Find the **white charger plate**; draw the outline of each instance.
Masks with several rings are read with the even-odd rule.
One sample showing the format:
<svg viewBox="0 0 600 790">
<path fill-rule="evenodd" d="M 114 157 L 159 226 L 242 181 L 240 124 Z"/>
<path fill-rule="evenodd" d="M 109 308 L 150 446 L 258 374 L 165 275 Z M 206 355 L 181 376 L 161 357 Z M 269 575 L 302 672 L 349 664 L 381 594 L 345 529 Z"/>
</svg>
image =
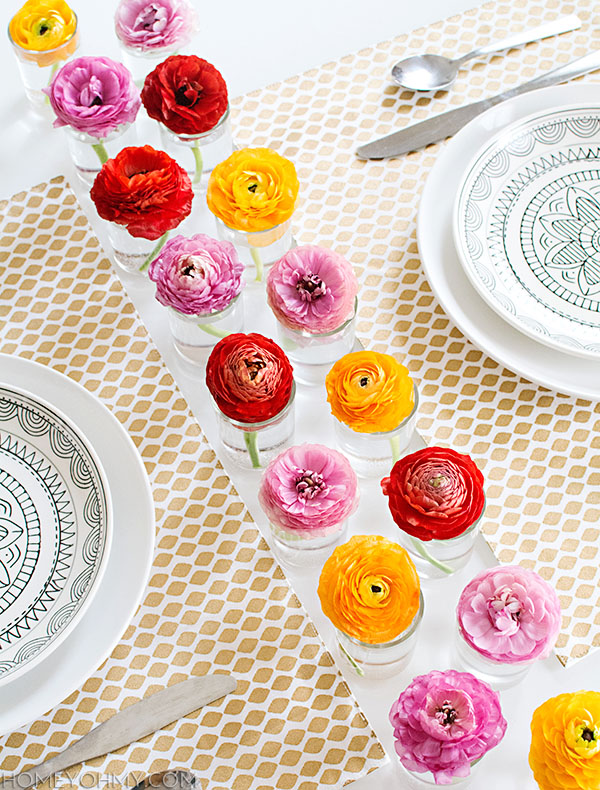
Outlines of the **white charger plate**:
<svg viewBox="0 0 600 790">
<path fill-rule="evenodd" d="M 59 646 L 39 664 L 23 675 L 3 684 L 0 707 L 0 734 L 12 731 L 39 717 L 58 704 L 82 684 L 111 653 L 133 616 L 142 598 L 152 563 L 155 529 L 152 493 L 143 463 L 130 437 L 118 421 L 100 401 L 73 380 L 47 367 L 16 356 L 0 354 L 0 376 L 2 382 L 30 392 L 43 392 L 45 401 L 60 410 L 67 405 L 69 418 L 95 450 L 105 471 L 113 504 L 114 520 L 113 539 L 105 572 L 96 594 L 84 616 Z"/>
<path fill-rule="evenodd" d="M 502 319 L 476 292 L 464 271 L 454 245 L 452 220 L 455 196 L 474 151 L 478 150 L 493 136 L 513 122 L 542 110 L 577 104 L 589 104 L 597 101 L 599 86 L 592 84 L 572 84 L 534 91 L 497 105 L 478 117 L 452 138 L 439 156 L 426 182 L 419 207 L 417 231 L 419 249 L 425 272 L 433 290 L 448 315 L 472 342 L 491 357 L 529 380 L 558 391 L 594 400 L 600 399 L 600 362 L 551 348 L 522 333 Z"/>
</svg>

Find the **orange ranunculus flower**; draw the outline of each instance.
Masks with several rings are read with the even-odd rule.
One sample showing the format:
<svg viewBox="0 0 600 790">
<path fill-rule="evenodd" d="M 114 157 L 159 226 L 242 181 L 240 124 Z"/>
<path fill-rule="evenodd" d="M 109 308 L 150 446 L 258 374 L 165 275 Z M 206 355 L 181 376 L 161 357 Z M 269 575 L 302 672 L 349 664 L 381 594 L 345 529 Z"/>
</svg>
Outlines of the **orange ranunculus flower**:
<svg viewBox="0 0 600 790">
<path fill-rule="evenodd" d="M 381 644 L 395 639 L 411 625 L 419 609 L 420 601 L 420 582 L 414 565 L 405 549 L 398 544 L 380 536 L 363 536 L 353 536 L 347 543 L 336 548 L 323 566 L 318 587 L 318 593 L 323 611 L 337 629 L 352 637 L 369 644 Z"/>
<path fill-rule="evenodd" d="M 358 351 L 346 355 L 337 361 L 326 376 L 327 399 L 330 404 L 332 415 L 355 431 L 362 433 L 384 432 L 394 430 L 412 411 L 414 404 L 414 384 L 407 368 L 390 355 L 369 351 Z"/>
<path fill-rule="evenodd" d="M 254 233 L 274 228 L 290 218 L 294 210 L 299 184 L 295 168 L 292 162 L 269 148 L 246 148 L 232 153 L 227 159 L 216 166 L 210 176 L 207 191 L 207 202 L 210 210 L 229 227 L 236 230 Z M 258 239 L 252 246 L 263 246 Z"/>
<path fill-rule="evenodd" d="M 532 737 L 528 763 L 541 790 L 593 790 L 600 788 L 600 691 L 579 691 L 572 693 L 565 693 L 549 699 L 535 710 L 531 723 Z"/>
<path fill-rule="evenodd" d="M 64 0 L 28 0 L 9 22 L 9 33 L 12 41 L 24 51 L 21 55 L 41 66 L 46 66 L 67 58 L 77 48 L 77 17 Z"/>
</svg>

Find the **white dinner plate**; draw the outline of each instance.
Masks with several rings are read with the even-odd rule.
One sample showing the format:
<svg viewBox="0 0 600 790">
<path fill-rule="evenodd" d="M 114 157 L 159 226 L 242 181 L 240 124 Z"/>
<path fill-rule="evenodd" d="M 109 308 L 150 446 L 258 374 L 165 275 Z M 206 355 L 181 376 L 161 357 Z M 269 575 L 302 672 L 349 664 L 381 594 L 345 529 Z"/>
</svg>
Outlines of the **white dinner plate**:
<svg viewBox="0 0 600 790">
<path fill-rule="evenodd" d="M 457 194 L 453 224 L 455 244 L 465 272 L 478 292 L 499 315 L 523 333 L 559 350 L 600 359 L 600 106 L 578 106 L 542 110 L 516 122 L 496 135 L 479 150 L 466 170 Z"/>
<path fill-rule="evenodd" d="M 419 207 L 417 232 L 419 249 L 425 272 L 433 290 L 448 315 L 471 341 L 491 357 L 529 380 L 558 391 L 590 399 L 600 399 L 600 362 L 551 348 L 522 333 L 502 319 L 476 292 L 463 269 L 454 245 L 452 224 L 454 201 L 461 179 L 473 156 L 491 137 L 510 124 L 535 112 L 560 106 L 591 103 L 597 99 L 598 86 L 593 84 L 573 84 L 534 91 L 497 105 L 477 118 L 452 138 L 439 156 L 426 182 Z"/>
<path fill-rule="evenodd" d="M 0 684 L 4 685 L 42 661 L 65 639 L 85 613 L 97 591 L 106 567 L 112 534 L 112 509 L 109 488 L 99 459 L 77 427 L 59 410 L 38 397 L 2 382 L 0 386 Z"/>
<path fill-rule="evenodd" d="M 0 377 L 2 382 L 28 392 L 42 392 L 46 402 L 60 410 L 68 410 L 68 417 L 94 449 L 105 471 L 113 505 L 114 525 L 113 539 L 104 576 L 95 595 L 82 619 L 59 646 L 39 664 L 23 675 L 3 685 L 0 700 L 0 733 L 10 732 L 43 715 L 79 687 L 111 653 L 135 613 L 145 589 L 152 561 L 154 542 L 154 506 L 148 479 L 141 459 L 130 437 L 118 421 L 100 401 L 73 380 L 47 367 L 16 356 L 0 354 Z"/>
</svg>

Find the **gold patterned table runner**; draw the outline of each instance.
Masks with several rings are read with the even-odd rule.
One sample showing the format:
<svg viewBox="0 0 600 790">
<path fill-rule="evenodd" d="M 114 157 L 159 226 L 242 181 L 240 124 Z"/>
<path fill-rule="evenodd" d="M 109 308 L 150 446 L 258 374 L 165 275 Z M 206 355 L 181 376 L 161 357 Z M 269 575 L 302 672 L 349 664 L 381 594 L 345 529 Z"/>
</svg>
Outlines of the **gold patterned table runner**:
<svg viewBox="0 0 600 790">
<path fill-rule="evenodd" d="M 302 207 L 295 218 L 297 239 L 302 243 L 323 243 L 346 255 L 355 266 L 361 282 L 358 333 L 366 348 L 398 354 L 421 384 L 420 429 L 428 443 L 441 443 L 472 454 L 486 475 L 488 505 L 482 529 L 498 560 L 534 568 L 557 587 L 565 619 L 557 650 L 563 664 L 584 656 L 600 643 L 599 565 L 600 511 L 600 405 L 553 392 L 518 377 L 479 351 L 460 333 L 438 303 L 422 271 L 416 243 L 416 215 L 421 191 L 441 145 L 385 162 L 361 162 L 353 156 L 357 145 L 446 109 L 495 94 L 600 46 L 600 14 L 594 0 L 536 2 L 514 1 L 490 3 L 255 92 L 235 103 L 234 128 L 239 145 L 270 145 L 297 163 L 301 184 Z M 581 30 L 477 63 L 468 64 L 449 93 L 415 94 L 387 84 L 390 65 L 405 56 L 425 51 L 462 54 L 521 29 L 570 13 L 578 13 L 584 24 Z M 598 73 L 585 80 L 598 81 Z"/>
<path fill-rule="evenodd" d="M 0 351 L 36 360 L 76 379 L 107 405 L 131 435 L 143 459 L 152 485 L 157 517 L 156 552 L 145 599 L 114 653 L 89 680 L 42 720 L 0 740 L 0 772 L 17 772 L 46 758 L 133 700 L 190 676 L 215 671 L 230 671 L 238 681 L 238 692 L 111 756 L 95 760 L 85 767 L 105 776 L 141 776 L 179 765 L 195 771 L 205 790 L 308 790 L 347 783 L 383 764 L 386 756 L 339 672 L 192 416 L 63 178 L 19 194 L 3 206 L 0 240 Z"/>
</svg>

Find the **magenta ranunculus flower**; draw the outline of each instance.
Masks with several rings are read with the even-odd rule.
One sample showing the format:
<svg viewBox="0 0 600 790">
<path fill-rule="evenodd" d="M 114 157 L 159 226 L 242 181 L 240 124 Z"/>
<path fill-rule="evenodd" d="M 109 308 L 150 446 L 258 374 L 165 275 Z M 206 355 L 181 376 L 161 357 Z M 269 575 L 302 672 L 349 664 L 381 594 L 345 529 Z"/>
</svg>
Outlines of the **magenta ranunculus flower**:
<svg viewBox="0 0 600 790">
<path fill-rule="evenodd" d="M 121 0 L 115 14 L 115 31 L 122 44 L 127 47 L 148 51 L 159 49 L 178 48 L 187 43 L 195 31 L 196 25 L 196 16 L 192 5 L 186 0 Z"/>
<path fill-rule="evenodd" d="M 55 127 L 67 126 L 96 138 L 103 138 L 119 127 L 134 121 L 141 104 L 140 94 L 128 69 L 122 64 L 105 57 L 93 57 L 87 56 L 69 61 L 59 70 L 51 84 L 45 91 L 49 97 L 52 108 L 56 114 Z"/>
<path fill-rule="evenodd" d="M 548 656 L 556 641 L 561 625 L 561 611 L 559 599 L 554 589 L 535 572 L 518 566 L 506 566 L 487 569 L 478 574 L 463 590 L 457 606 L 458 627 L 467 644 L 487 658 L 501 663 L 516 663 L 529 662 Z"/>
<path fill-rule="evenodd" d="M 239 259 L 234 246 L 230 242 L 216 240 L 203 234 L 197 234 L 190 237 L 177 236 L 166 242 L 157 258 L 151 262 L 148 270 L 149 278 L 156 283 L 156 299 L 162 304 L 187 315 L 204 315 L 225 309 L 241 291 L 244 265 Z"/>
<path fill-rule="evenodd" d="M 454 777 L 467 777 L 470 773 L 470 766 L 501 741 L 506 731 L 507 723 L 502 715 L 498 693 L 469 673 L 448 670 L 431 672 L 414 678 L 392 706 L 389 716 L 394 729 L 395 747 L 403 765 L 407 770 L 419 773 L 432 772 L 436 784 L 451 784 Z"/>
<path fill-rule="evenodd" d="M 326 535 L 355 511 L 358 503 L 358 489 L 356 475 L 345 457 L 337 451 L 318 444 L 304 444 L 287 449 L 271 461 L 264 473 L 259 492 L 259 501 L 271 523 L 283 530 L 305 537 L 320 537 Z"/>
<path fill-rule="evenodd" d="M 329 249 L 317 246 L 307 245 L 292 249 L 273 265 L 268 275 L 266 285 L 268 303 L 280 323 L 289 328 L 315 334 L 325 333 L 338 329 L 353 313 L 358 284 L 351 265 L 345 258 Z"/>
</svg>

